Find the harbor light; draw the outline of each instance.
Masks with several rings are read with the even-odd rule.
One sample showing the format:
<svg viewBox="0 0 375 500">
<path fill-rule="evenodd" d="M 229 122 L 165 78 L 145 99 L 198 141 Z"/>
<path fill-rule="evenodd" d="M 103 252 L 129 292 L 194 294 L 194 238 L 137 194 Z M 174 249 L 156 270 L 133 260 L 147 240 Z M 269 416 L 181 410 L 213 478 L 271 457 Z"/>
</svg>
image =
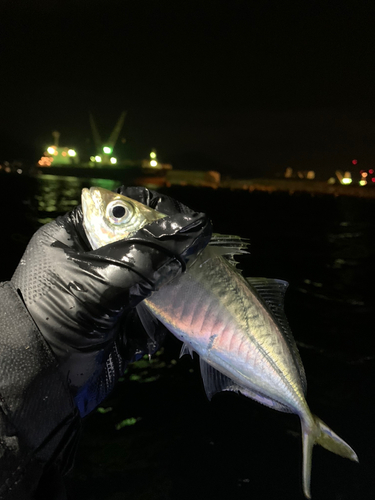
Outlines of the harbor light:
<svg viewBox="0 0 375 500">
<path fill-rule="evenodd" d="M 47 148 L 47 152 L 52 155 L 53 154 L 55 153 L 55 148 L 51 146 L 52 147 L 49 147 Z"/>
<path fill-rule="evenodd" d="M 99 163 L 103 160 L 102 159 L 98 154 L 96 157 L 95 155 L 95 161 Z"/>
<path fill-rule="evenodd" d="M 75 150 L 71 149 L 68 150 L 68 155 L 71 157 L 75 157 L 77 153 L 76 152 Z"/>
<path fill-rule="evenodd" d="M 103 148 L 103 152 L 106 154 L 111 154 L 112 152 L 112 148 L 108 147 L 109 146 L 104 146 Z"/>
<path fill-rule="evenodd" d="M 156 167 L 157 165 L 157 161 L 155 160 L 151 160 L 150 162 L 150 166 L 152 167 Z"/>
<path fill-rule="evenodd" d="M 116 164 L 117 163 L 117 159 L 115 157 L 111 157 L 110 160 L 111 164 Z"/>
</svg>

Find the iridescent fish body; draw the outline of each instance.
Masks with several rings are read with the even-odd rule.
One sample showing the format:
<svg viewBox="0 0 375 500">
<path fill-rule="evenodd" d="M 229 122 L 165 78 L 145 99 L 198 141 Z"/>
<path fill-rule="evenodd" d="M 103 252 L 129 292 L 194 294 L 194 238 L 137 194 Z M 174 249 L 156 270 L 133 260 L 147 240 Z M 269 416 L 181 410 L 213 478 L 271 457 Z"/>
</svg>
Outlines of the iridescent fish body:
<svg viewBox="0 0 375 500">
<path fill-rule="evenodd" d="M 186 272 L 141 303 L 137 309 L 146 329 L 152 330 L 152 318 L 156 318 L 184 343 L 182 353 L 195 351 L 199 354 L 202 374 L 208 398 L 219 391 L 228 390 L 238 392 L 276 410 L 296 413 L 301 419 L 303 447 L 303 489 L 306 497 L 310 499 L 310 484 L 312 451 L 314 444 L 319 444 L 331 451 L 352 460 L 358 461 L 355 451 L 309 410 L 305 397 L 306 389 L 306 378 L 300 357 L 283 310 L 284 295 L 288 285 L 285 281 L 262 278 L 244 278 L 236 268 L 234 255 L 246 253 L 246 243 L 237 237 L 215 235 L 210 243 Z M 86 219 L 90 219 L 90 211 L 84 209 L 86 231 L 88 226 Z M 91 234 L 91 241 L 101 241 L 101 235 L 98 229 L 95 239 Z M 91 229 L 95 231 L 95 224 L 90 224 Z"/>
</svg>

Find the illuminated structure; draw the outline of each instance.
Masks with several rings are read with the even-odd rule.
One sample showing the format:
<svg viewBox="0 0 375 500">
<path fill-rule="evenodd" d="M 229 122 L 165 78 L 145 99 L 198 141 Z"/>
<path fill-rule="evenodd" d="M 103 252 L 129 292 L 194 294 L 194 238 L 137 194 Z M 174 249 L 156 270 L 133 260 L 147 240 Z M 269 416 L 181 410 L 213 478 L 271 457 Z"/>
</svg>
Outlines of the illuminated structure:
<svg viewBox="0 0 375 500">
<path fill-rule="evenodd" d="M 40 160 L 38 162 L 39 167 L 63 166 L 73 166 L 79 164 L 79 158 L 76 151 L 72 148 L 59 146 L 59 142 L 60 132 L 55 131 L 51 134 L 54 138 L 54 144 L 47 147 L 47 148 Z"/>
<path fill-rule="evenodd" d="M 100 166 L 111 165 L 113 166 L 117 164 L 117 158 L 112 156 L 113 150 L 123 126 L 126 115 L 125 111 L 121 113 L 121 114 L 118 120 L 107 141 L 104 144 L 102 141 L 97 128 L 92 114 L 90 112 L 90 123 L 94 139 L 96 150 L 96 155 L 89 158 L 91 162 L 95 167 L 95 164 L 100 164 Z"/>
<path fill-rule="evenodd" d="M 351 172 L 347 171 L 346 170 L 343 174 L 340 170 L 336 170 L 335 174 L 340 183 L 344 185 L 348 185 L 352 183 L 352 179 Z"/>
<path fill-rule="evenodd" d="M 168 164 L 160 163 L 157 158 L 156 150 L 152 149 L 150 153 L 150 158 L 146 160 L 142 160 L 142 169 L 151 173 L 158 170 L 161 171 L 170 170 L 172 169 L 172 165 Z"/>
</svg>

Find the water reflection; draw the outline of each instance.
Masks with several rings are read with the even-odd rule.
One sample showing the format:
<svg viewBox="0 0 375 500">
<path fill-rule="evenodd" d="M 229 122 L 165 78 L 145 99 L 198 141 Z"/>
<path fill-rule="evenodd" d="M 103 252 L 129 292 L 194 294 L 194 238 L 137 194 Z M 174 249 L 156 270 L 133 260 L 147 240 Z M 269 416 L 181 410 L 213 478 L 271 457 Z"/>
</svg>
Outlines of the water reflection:
<svg viewBox="0 0 375 500">
<path fill-rule="evenodd" d="M 49 175 L 44 175 L 38 179 L 38 189 L 35 198 L 37 205 L 37 210 L 38 214 L 37 221 L 40 224 L 45 224 L 56 218 L 57 216 L 70 210 L 81 203 L 81 192 L 83 187 L 91 187 L 93 186 L 102 187 L 109 190 L 113 190 L 120 185 L 120 182 L 107 179 L 82 179 L 74 177 L 68 177 Z"/>
</svg>

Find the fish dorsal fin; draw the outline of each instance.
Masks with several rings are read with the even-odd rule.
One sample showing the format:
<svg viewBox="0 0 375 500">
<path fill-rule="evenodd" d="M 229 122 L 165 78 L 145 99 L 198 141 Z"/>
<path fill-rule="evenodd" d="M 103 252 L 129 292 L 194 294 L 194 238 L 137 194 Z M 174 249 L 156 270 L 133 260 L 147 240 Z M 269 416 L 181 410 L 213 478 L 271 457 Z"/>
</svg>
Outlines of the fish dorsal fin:
<svg viewBox="0 0 375 500">
<path fill-rule="evenodd" d="M 285 281 L 277 279 L 272 279 L 260 277 L 245 278 L 251 286 L 254 287 L 261 297 L 271 306 L 273 310 L 280 311 L 284 316 L 284 304 L 285 294 L 289 284 Z"/>
<path fill-rule="evenodd" d="M 193 358 L 193 351 L 192 347 L 187 344 L 188 343 L 183 343 L 180 354 L 180 358 L 185 355 L 188 354 Z"/>
<path fill-rule="evenodd" d="M 247 250 L 250 244 L 246 238 L 242 238 L 238 236 L 234 235 L 225 235 L 214 233 L 210 241 L 209 246 L 214 248 L 216 254 L 222 256 L 232 265 L 235 267 L 239 264 L 234 257 L 236 255 L 240 255 L 249 254 L 248 250 Z"/>
<path fill-rule="evenodd" d="M 239 386 L 232 380 L 228 377 L 221 373 L 206 362 L 200 357 L 200 364 L 201 374 L 203 381 L 206 394 L 208 399 L 211 400 L 214 395 L 218 392 L 226 391 L 230 391 L 239 392 Z"/>
<path fill-rule="evenodd" d="M 261 404 L 282 412 L 288 412 L 292 411 L 288 407 L 257 392 L 241 386 L 235 383 L 232 379 L 221 373 L 202 359 L 200 357 L 200 364 L 201 372 L 206 394 L 209 400 L 218 392 L 226 391 L 230 391 L 243 394 L 243 395 L 252 399 Z"/>
<path fill-rule="evenodd" d="M 248 282 L 258 293 L 261 297 L 269 306 L 274 317 L 281 328 L 285 338 L 287 341 L 298 369 L 304 392 L 306 392 L 307 386 L 305 371 L 293 336 L 287 319 L 284 310 L 284 304 L 285 294 L 289 284 L 285 281 L 277 279 L 261 278 L 245 278 Z"/>
</svg>

